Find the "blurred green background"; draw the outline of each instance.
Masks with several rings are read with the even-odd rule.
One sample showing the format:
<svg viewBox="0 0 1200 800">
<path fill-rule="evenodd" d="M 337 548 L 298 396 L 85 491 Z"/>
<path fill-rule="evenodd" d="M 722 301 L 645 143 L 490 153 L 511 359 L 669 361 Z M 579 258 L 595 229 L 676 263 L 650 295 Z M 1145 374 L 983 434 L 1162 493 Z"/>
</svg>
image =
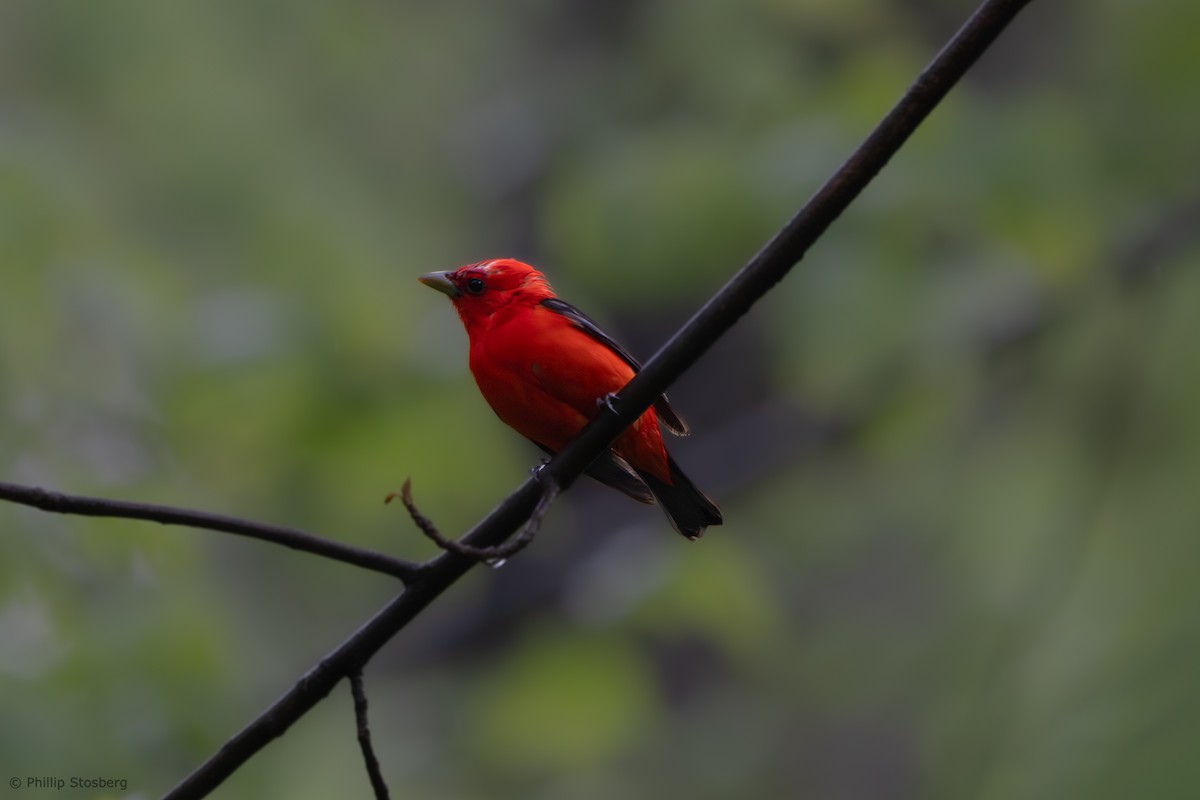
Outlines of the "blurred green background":
<svg viewBox="0 0 1200 800">
<path fill-rule="evenodd" d="M 692 545 L 672 533 L 660 513 L 584 483 L 555 506 L 536 545 L 500 570 L 477 569 L 383 651 L 366 672 L 377 751 L 396 798 L 1191 798 L 1200 776 L 1200 490 L 1200 196 L 1198 3 L 1035 2 L 803 265 L 671 391 L 697 434 L 672 446 L 695 480 L 721 502 L 728 523 Z M 487 410 L 466 369 L 465 339 L 446 299 L 415 283 L 418 273 L 509 254 L 543 265 L 558 289 L 644 357 L 746 260 L 841 162 L 971 9 L 972 2 L 863 0 L 403 2 L 303 0 L 188 3 L 19 1 L 0 5 L 0 478 L 54 489 L 187 506 L 304 528 L 346 542 L 423 560 L 435 551 L 383 497 L 411 475 L 418 504 L 447 531 L 461 532 L 520 482 L 538 455 Z M 124 777 L 131 797 L 155 797 L 181 779 L 398 590 L 391 579 L 254 541 L 151 524 L 66 518 L 0 503 L 0 786 L 11 776 Z M 369 796 L 344 686 L 216 792 L 222 798 Z"/>
</svg>

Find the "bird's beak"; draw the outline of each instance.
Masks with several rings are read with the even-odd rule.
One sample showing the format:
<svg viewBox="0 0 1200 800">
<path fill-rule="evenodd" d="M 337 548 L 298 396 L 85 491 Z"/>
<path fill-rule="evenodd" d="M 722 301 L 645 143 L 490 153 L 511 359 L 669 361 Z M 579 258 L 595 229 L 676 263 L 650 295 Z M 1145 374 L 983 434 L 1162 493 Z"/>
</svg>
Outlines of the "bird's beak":
<svg viewBox="0 0 1200 800">
<path fill-rule="evenodd" d="M 444 272 L 432 272 L 421 276 L 417 279 L 421 283 L 445 294 L 452 298 L 456 298 L 461 294 L 453 282 L 449 278 L 450 273 Z"/>
</svg>

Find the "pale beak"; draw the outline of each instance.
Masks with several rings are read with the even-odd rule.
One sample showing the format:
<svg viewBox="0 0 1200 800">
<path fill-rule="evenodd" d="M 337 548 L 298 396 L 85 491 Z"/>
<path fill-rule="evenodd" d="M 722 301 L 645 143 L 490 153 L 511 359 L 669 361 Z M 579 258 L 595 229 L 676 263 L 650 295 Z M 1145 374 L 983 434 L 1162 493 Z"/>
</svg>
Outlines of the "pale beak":
<svg viewBox="0 0 1200 800">
<path fill-rule="evenodd" d="M 417 279 L 421 283 L 445 294 L 452 298 L 456 298 L 460 296 L 460 292 L 450 278 L 450 272 L 432 272 L 421 276 Z"/>
</svg>

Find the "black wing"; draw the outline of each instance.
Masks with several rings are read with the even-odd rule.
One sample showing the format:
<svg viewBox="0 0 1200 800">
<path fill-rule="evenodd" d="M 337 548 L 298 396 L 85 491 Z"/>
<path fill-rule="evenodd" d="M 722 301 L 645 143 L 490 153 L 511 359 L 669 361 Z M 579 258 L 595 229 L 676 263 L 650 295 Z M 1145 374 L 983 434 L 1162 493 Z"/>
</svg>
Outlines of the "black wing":
<svg viewBox="0 0 1200 800">
<path fill-rule="evenodd" d="M 624 348 L 604 332 L 593 320 L 573 305 L 557 298 L 548 298 L 541 301 L 543 306 L 570 319 L 574 326 L 610 349 L 631 367 L 635 373 L 641 370 L 641 364 Z M 674 434 L 683 436 L 690 433 L 688 425 L 671 407 L 664 393 L 653 404 L 658 419 Z"/>
</svg>

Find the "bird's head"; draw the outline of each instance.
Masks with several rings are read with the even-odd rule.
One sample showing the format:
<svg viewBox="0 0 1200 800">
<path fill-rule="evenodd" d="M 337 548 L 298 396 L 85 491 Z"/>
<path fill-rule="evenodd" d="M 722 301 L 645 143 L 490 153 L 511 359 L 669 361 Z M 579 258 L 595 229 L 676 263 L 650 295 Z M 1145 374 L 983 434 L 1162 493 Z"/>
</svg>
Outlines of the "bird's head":
<svg viewBox="0 0 1200 800">
<path fill-rule="evenodd" d="M 493 313 L 502 306 L 519 299 L 527 299 L 537 302 L 555 295 L 543 274 L 530 265 L 515 259 L 503 258 L 489 260 L 464 266 L 452 271 L 428 273 L 417 278 L 420 282 L 449 296 L 465 321 L 469 315 Z"/>
</svg>

